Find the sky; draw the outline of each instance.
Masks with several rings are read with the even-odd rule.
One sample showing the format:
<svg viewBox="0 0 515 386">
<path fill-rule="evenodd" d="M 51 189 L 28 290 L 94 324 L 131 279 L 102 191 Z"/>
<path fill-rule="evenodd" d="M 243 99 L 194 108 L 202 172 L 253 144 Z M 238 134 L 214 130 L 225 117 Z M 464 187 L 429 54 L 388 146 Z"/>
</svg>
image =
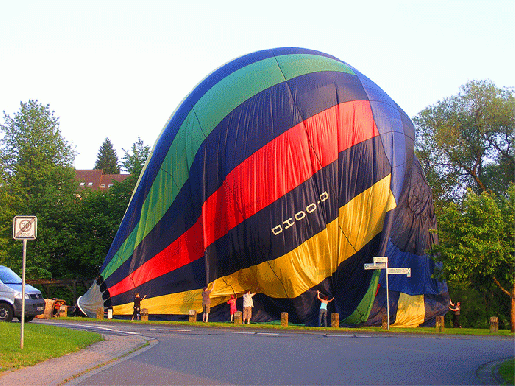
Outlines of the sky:
<svg viewBox="0 0 515 386">
<path fill-rule="evenodd" d="M 11 116 L 19 111 L 20 103 L 35 99 L 51 108 L 59 118 L 61 135 L 76 149 L 75 169 L 93 169 L 99 149 L 107 136 L 113 144 L 120 159 L 140 137 L 149 147 L 153 145 L 167 121 L 184 98 L 209 74 L 226 63 L 240 56 L 260 50 L 278 47 L 300 47 L 326 52 L 353 66 L 380 86 L 411 117 L 442 99 L 458 94 L 461 86 L 472 80 L 490 79 L 499 87 L 515 87 L 515 0 L 454 0 L 358 1 L 334 0 L 316 1 L 290 0 L 230 1 L 87 0 L 82 1 L 0 0 L 0 110 Z"/>
</svg>

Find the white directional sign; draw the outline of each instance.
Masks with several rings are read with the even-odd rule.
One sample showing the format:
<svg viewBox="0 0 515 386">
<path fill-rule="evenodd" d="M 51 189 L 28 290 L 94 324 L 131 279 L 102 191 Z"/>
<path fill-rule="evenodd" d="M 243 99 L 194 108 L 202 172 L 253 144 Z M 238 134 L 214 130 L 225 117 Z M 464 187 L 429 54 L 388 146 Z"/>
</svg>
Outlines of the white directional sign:
<svg viewBox="0 0 515 386">
<path fill-rule="evenodd" d="M 373 262 L 376 263 L 385 263 L 385 265 L 388 261 L 388 257 L 373 257 Z"/>
<path fill-rule="evenodd" d="M 363 265 L 365 270 L 380 269 L 385 269 L 386 267 L 386 263 L 368 263 Z"/>
<path fill-rule="evenodd" d="M 388 256 L 381 257 L 381 256 L 377 257 L 373 257 L 373 263 L 364 264 L 364 270 L 381 269 L 386 269 L 386 275 L 385 273 L 386 281 L 386 286 L 387 308 L 387 327 L 389 331 L 389 317 L 390 313 L 389 300 L 389 279 L 388 281 L 389 274 L 403 274 L 407 276 L 407 277 L 411 277 L 411 268 L 388 268 Z"/>
<path fill-rule="evenodd" d="M 32 240 L 36 239 L 37 233 L 37 220 L 36 216 L 16 216 L 13 220 L 13 238 L 17 240 Z"/>
<path fill-rule="evenodd" d="M 411 277 L 411 268 L 388 268 L 387 271 L 388 274 L 404 274 L 408 277 Z"/>
</svg>

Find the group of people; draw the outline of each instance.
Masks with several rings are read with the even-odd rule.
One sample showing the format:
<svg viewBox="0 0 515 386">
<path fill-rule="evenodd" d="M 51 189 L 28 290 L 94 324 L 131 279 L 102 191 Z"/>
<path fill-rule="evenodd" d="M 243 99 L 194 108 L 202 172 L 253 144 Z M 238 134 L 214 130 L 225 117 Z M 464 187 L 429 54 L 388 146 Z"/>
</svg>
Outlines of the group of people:
<svg viewBox="0 0 515 386">
<path fill-rule="evenodd" d="M 249 324 L 252 317 L 253 298 L 257 293 L 252 293 L 248 289 L 243 295 L 243 323 Z M 208 322 L 211 301 L 210 296 L 211 293 L 214 289 L 214 282 L 210 290 L 209 287 L 205 287 L 203 291 L 203 322 Z M 234 323 L 234 316 L 237 311 L 236 300 L 237 302 L 237 296 L 233 294 L 227 303 L 229 304 L 230 308 L 230 321 Z"/>
<path fill-rule="evenodd" d="M 253 298 L 257 293 L 252 293 L 248 289 L 243 295 L 243 323 L 250 324 L 250 319 L 252 318 Z M 335 299 L 333 298 L 329 299 L 327 295 L 322 295 L 318 289 L 317 291 L 317 298 L 320 302 L 319 317 L 319 326 L 322 326 L 322 322 L 324 323 L 324 327 L 327 327 L 327 322 L 328 304 Z M 204 288 L 202 293 L 203 297 L 202 306 L 203 304 L 203 322 L 208 322 L 210 310 L 211 300 L 210 296 L 214 288 L 214 282 L 209 290 L 209 286 Z M 449 308 L 453 313 L 453 328 L 462 328 L 459 321 L 460 315 L 460 302 L 453 303 L 451 299 Z M 140 318 L 141 310 L 141 301 L 146 298 L 146 295 L 141 298 L 139 293 L 136 293 L 134 299 L 132 320 Z M 234 316 L 237 311 L 236 300 L 237 302 L 237 295 L 231 295 L 231 298 L 227 302 L 230 307 L 230 321 L 234 323 Z"/>
<path fill-rule="evenodd" d="M 251 292 L 249 289 L 243 295 L 243 323 L 249 324 L 252 317 L 252 310 L 254 305 L 253 298 L 256 294 Z M 204 287 L 202 294 L 203 316 L 203 322 L 207 323 L 209 321 L 209 317 L 211 302 L 211 298 L 210 296 L 214 289 L 214 283 L 210 286 Z M 322 326 L 322 320 L 326 328 L 327 326 L 327 313 L 328 304 L 335 299 L 334 297 L 330 299 L 325 295 L 321 295 L 319 290 L 317 290 L 317 297 L 320 302 L 319 321 L 319 325 Z M 133 307 L 133 315 L 131 320 L 139 319 L 141 311 L 141 301 L 146 298 L 146 294 L 143 298 L 137 292 L 135 295 Z M 227 302 L 230 307 L 230 321 L 234 323 L 234 316 L 237 311 L 236 301 L 238 296 L 233 294 Z M 457 304 L 459 308 L 459 301 Z"/>
<path fill-rule="evenodd" d="M 253 296 L 257 293 L 251 293 L 249 289 L 248 291 L 244 293 L 243 298 L 243 323 L 250 324 L 250 320 L 252 316 L 253 300 Z M 237 299 L 236 295 L 231 295 L 231 297 L 227 303 L 230 305 L 230 321 L 233 322 L 234 320 L 234 316 L 237 311 L 236 303 Z"/>
</svg>

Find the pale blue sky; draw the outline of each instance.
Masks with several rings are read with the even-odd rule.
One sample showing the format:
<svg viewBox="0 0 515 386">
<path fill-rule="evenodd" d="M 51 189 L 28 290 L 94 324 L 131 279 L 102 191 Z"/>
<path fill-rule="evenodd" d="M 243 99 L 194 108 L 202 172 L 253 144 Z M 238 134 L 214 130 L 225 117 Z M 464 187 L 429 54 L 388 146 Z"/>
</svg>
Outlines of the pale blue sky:
<svg viewBox="0 0 515 386">
<path fill-rule="evenodd" d="M 60 119 L 62 135 L 78 150 L 75 166 L 79 169 L 93 169 L 98 149 L 107 136 L 115 145 L 119 158 L 140 136 L 148 146 L 154 143 L 167 120 L 185 96 L 207 75 L 223 64 L 239 56 L 262 49 L 289 46 L 309 48 L 330 54 L 352 65 L 379 85 L 412 117 L 426 107 L 446 97 L 457 94 L 460 86 L 471 80 L 491 79 L 499 86 L 515 86 L 515 0 L 351 1 L 202 1 L 150 1 L 110 0 L 92 1 L 0 0 L 0 110 L 11 115 L 19 110 L 19 102 L 34 99 L 50 105 Z"/>
</svg>

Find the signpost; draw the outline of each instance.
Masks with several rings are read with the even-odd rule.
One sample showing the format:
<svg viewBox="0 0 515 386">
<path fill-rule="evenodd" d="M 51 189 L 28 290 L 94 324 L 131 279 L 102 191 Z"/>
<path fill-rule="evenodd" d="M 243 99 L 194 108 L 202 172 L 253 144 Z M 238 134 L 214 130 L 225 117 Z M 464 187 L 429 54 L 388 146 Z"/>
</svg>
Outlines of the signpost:
<svg viewBox="0 0 515 386">
<path fill-rule="evenodd" d="M 411 268 L 388 268 L 388 257 L 373 257 L 373 263 L 364 264 L 364 270 L 377 269 L 386 269 L 386 285 L 387 307 L 387 328 L 389 331 L 389 316 L 390 312 L 389 307 L 389 282 L 388 278 L 389 274 L 404 274 L 408 277 L 411 277 Z"/>
<path fill-rule="evenodd" d="M 36 216 L 17 216 L 13 218 L 13 239 L 18 240 L 23 240 L 22 276 L 22 300 L 21 325 L 20 348 L 23 349 L 24 343 L 24 334 L 25 312 L 25 279 L 26 257 L 27 240 L 35 240 L 37 233 L 37 220 Z"/>
</svg>

